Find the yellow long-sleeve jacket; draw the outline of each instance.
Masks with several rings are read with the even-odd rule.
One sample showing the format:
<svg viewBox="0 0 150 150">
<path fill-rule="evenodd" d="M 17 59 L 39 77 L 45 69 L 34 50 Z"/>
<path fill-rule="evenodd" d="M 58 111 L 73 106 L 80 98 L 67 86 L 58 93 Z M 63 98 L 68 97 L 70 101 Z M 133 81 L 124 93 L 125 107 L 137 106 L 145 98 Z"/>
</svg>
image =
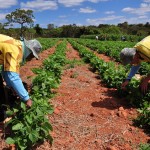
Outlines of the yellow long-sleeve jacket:
<svg viewBox="0 0 150 150">
<path fill-rule="evenodd" d="M 23 52 L 22 42 L 19 40 L 14 39 L 11 37 L 1 34 L 0 35 L 0 65 L 3 65 L 4 67 L 4 71 L 10 71 L 14 72 L 19 73 L 20 63 L 22 62 Z"/>
<path fill-rule="evenodd" d="M 142 41 L 141 41 L 137 43 L 134 47 L 135 47 L 137 51 L 140 55 L 142 59 L 141 61 L 148 62 L 150 62 L 150 36 L 145 37 Z"/>
</svg>

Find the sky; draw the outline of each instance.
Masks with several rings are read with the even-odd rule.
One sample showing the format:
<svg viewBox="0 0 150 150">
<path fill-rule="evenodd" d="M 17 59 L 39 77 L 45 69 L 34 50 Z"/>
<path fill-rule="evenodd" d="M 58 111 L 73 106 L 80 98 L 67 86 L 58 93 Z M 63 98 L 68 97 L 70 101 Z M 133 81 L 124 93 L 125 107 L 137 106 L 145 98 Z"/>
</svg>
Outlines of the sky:
<svg viewBox="0 0 150 150">
<path fill-rule="evenodd" d="M 116 25 L 119 23 L 128 22 L 128 24 L 136 24 L 140 23 L 144 24 L 148 22 L 150 23 L 150 0 L 0 0 L 1 5 L 0 6 L 0 23 L 6 23 L 5 16 L 8 14 L 17 9 L 28 9 L 33 10 L 33 14 L 35 18 L 34 21 L 34 25 L 39 24 L 39 26 L 46 29 L 48 24 L 53 24 L 58 27 L 64 25 L 75 24 L 78 26 L 86 26 L 93 25 L 97 26 L 100 24 L 107 24 Z"/>
</svg>

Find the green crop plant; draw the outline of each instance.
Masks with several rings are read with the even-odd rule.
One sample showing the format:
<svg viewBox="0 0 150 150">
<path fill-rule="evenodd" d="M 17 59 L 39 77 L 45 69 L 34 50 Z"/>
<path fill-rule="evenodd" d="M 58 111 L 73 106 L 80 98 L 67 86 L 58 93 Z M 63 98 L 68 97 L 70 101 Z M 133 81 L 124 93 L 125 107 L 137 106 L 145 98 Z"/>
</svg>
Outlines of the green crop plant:
<svg viewBox="0 0 150 150">
<path fill-rule="evenodd" d="M 150 150 L 150 144 L 140 144 L 139 150 Z"/>
<path fill-rule="evenodd" d="M 36 97 L 41 98 L 44 96 L 45 97 L 51 97 L 53 96 L 51 90 L 51 89 L 59 87 L 58 86 L 60 81 L 59 78 L 57 78 L 53 72 L 45 71 L 47 70 L 42 70 L 38 76 L 37 76 L 33 79 L 33 83 L 32 94 L 36 95 Z"/>
<path fill-rule="evenodd" d="M 46 100 L 40 99 L 37 100 L 36 98 L 32 97 L 33 101 L 33 106 L 29 109 L 27 108 L 23 102 L 16 104 L 16 106 L 12 109 L 7 111 L 7 115 L 9 116 L 13 116 L 11 120 L 5 124 L 7 125 L 5 126 L 11 126 L 12 134 L 10 138 L 9 136 L 6 140 L 7 143 L 10 144 L 14 144 L 18 147 L 16 148 L 19 149 L 23 150 L 29 148 L 30 148 L 38 142 L 40 141 L 49 140 L 51 144 L 52 140 L 52 136 L 51 138 L 49 131 L 52 131 L 52 127 L 47 117 L 45 116 L 48 114 L 52 114 L 53 112 L 53 108 Z"/>
<path fill-rule="evenodd" d="M 104 83 L 106 83 L 108 87 L 112 87 L 117 88 L 121 87 L 122 82 L 125 77 L 126 73 L 123 67 L 121 66 L 116 67 L 114 63 L 112 62 L 107 63 L 108 65 L 107 69 L 105 69 L 105 72 L 104 70 L 102 81 L 103 79 Z"/>
<path fill-rule="evenodd" d="M 150 122 L 149 117 L 150 119 L 150 106 L 149 102 L 150 98 L 150 91 L 149 91 L 145 94 L 141 93 L 139 86 L 140 82 L 141 81 L 134 78 L 133 77 L 129 84 L 126 88 L 126 90 L 122 90 L 121 87 L 122 82 L 123 82 L 127 75 L 129 70 L 129 65 L 125 67 L 121 65 L 117 66 L 113 65 L 115 64 L 111 62 L 105 62 L 100 59 L 101 58 L 96 57 L 94 53 L 87 48 L 82 45 L 84 45 L 90 47 L 90 42 L 92 46 L 91 45 L 92 50 L 94 49 L 98 49 L 102 52 L 103 50 L 101 48 L 107 48 L 103 51 L 110 55 L 116 55 L 116 57 L 112 56 L 119 61 L 119 53 L 121 49 L 127 46 L 128 46 L 132 47 L 134 43 L 128 42 L 115 42 L 107 41 L 103 42 L 91 40 L 84 39 L 76 40 L 78 39 L 74 40 L 69 39 L 69 41 L 75 49 L 77 49 L 86 62 L 90 63 L 94 71 L 98 70 L 99 75 L 101 79 L 105 84 L 106 82 L 107 87 L 111 87 L 116 88 L 119 94 L 125 96 L 129 100 L 131 105 L 136 107 L 139 108 L 140 115 L 137 119 L 140 123 L 143 126 L 147 126 L 149 127 Z M 149 69 L 149 68 L 148 64 L 142 64 L 144 67 L 139 70 L 139 72 L 141 71 L 144 75 L 148 73 Z M 114 51 L 115 49 L 116 51 L 111 53 L 111 51 Z M 94 48 L 92 47 L 94 44 Z M 95 43 L 98 42 L 99 44 Z M 97 48 L 95 47 L 98 46 Z M 107 52 L 108 49 L 108 53 Z"/>
<path fill-rule="evenodd" d="M 49 132 L 53 130 L 53 129 L 49 121 L 48 116 L 48 115 L 53 113 L 53 107 L 50 103 L 50 99 L 53 95 L 53 92 L 50 91 L 54 88 L 57 88 L 59 83 L 60 83 L 60 77 L 65 60 L 65 56 L 66 42 L 62 42 L 61 44 L 57 46 L 56 50 L 57 52 L 53 54 L 50 58 L 52 60 L 45 61 L 45 63 L 43 67 L 35 69 L 33 69 L 33 72 L 37 74 L 33 81 L 32 80 L 33 86 L 31 94 L 31 98 L 33 102 L 32 106 L 30 109 L 26 107 L 25 103 L 21 102 L 16 103 L 16 104 L 13 108 L 9 109 L 8 108 L 7 115 L 13 118 L 4 125 L 11 129 L 11 134 L 7 137 L 6 142 L 9 144 L 15 144 L 17 149 L 20 150 L 24 150 L 29 149 L 36 145 L 37 143 L 42 142 L 47 139 L 52 144 L 53 140 Z M 57 57 L 59 54 L 59 58 Z"/>
</svg>

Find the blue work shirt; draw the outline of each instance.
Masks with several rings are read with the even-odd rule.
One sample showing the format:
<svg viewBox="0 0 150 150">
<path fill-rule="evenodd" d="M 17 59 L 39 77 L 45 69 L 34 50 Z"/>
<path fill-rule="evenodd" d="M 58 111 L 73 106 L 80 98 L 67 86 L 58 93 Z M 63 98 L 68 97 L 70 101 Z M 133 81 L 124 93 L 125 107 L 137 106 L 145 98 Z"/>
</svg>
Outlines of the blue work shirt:
<svg viewBox="0 0 150 150">
<path fill-rule="evenodd" d="M 13 72 L 9 71 L 2 71 L 1 73 L 7 85 L 8 86 L 13 88 L 17 94 L 21 99 L 23 101 L 27 101 L 29 99 L 29 95 L 23 84 L 21 79 L 18 73 Z"/>
</svg>

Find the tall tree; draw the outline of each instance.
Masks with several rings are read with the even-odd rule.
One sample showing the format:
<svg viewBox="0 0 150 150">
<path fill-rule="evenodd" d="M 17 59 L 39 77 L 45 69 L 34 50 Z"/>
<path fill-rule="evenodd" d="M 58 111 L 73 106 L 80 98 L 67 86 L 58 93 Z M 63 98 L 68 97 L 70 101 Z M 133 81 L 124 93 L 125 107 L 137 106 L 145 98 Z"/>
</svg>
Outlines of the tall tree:
<svg viewBox="0 0 150 150">
<path fill-rule="evenodd" d="M 54 29 L 54 24 L 48 24 L 47 27 L 49 30 Z"/>
<path fill-rule="evenodd" d="M 30 26 L 30 27 L 33 26 L 34 21 L 32 20 L 34 19 L 33 12 L 32 10 L 28 10 L 16 9 L 16 10 L 7 15 L 6 14 L 6 19 L 9 21 L 6 23 L 10 24 L 15 23 L 19 23 L 21 26 L 21 36 L 23 36 L 23 32 L 25 31 L 25 27 L 24 24 L 26 24 Z"/>
<path fill-rule="evenodd" d="M 34 28 L 36 31 L 37 35 L 42 35 L 43 34 L 43 30 L 40 26 L 39 24 L 36 24 Z"/>
</svg>

